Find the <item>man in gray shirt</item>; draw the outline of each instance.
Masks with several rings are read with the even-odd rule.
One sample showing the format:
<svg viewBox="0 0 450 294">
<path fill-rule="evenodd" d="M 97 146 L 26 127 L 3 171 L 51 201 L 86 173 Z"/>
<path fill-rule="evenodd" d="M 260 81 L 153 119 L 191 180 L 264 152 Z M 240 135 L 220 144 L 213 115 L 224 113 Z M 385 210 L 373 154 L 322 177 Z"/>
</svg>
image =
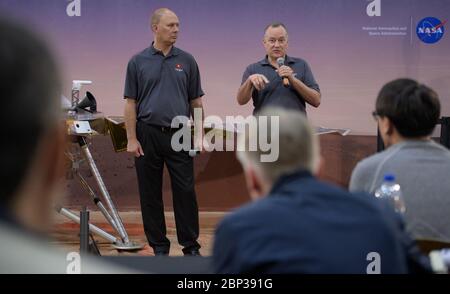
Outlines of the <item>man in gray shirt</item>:
<svg viewBox="0 0 450 294">
<path fill-rule="evenodd" d="M 364 191 L 372 193 L 381 186 L 384 173 L 393 173 L 401 187 L 405 202 L 406 210 L 405 216 L 408 228 L 415 238 L 427 238 L 445 241 L 450 241 L 450 151 L 431 140 L 431 135 L 440 116 L 440 104 L 437 94 L 431 89 L 412 80 L 406 79 L 398 79 L 385 85 L 379 93 L 376 103 L 376 110 L 373 114 L 378 123 L 379 130 L 387 150 L 369 157 L 358 163 L 352 174 L 349 189 L 353 191 Z"/>
<path fill-rule="evenodd" d="M 277 106 L 282 108 L 303 111 L 306 115 L 306 102 L 316 108 L 320 105 L 321 97 L 319 86 L 315 80 L 309 65 L 304 60 L 286 55 L 288 47 L 288 34 L 285 25 L 281 23 L 274 23 L 266 26 L 263 42 L 264 47 L 266 51 L 266 57 L 259 62 L 249 65 L 244 72 L 241 86 L 238 91 L 237 100 L 240 105 L 247 104 L 252 98 L 254 107 L 254 113 L 256 113 L 262 108 L 268 106 Z M 277 61 L 283 61 L 281 66 Z"/>
<path fill-rule="evenodd" d="M 124 96 L 126 100 L 125 117 L 128 141 L 127 151 L 135 155 L 135 161 L 138 180 L 143 221 L 145 233 L 151 247 L 156 255 L 169 255 L 170 242 L 166 235 L 166 230 L 162 197 L 162 183 L 163 167 L 165 163 L 170 174 L 173 196 L 173 202 L 178 241 L 183 247 L 184 255 L 199 255 L 200 246 L 198 242 L 199 228 L 198 209 L 194 185 L 193 159 L 189 155 L 187 151 L 176 152 L 171 144 L 172 135 L 179 129 L 171 128 L 172 120 L 178 116 L 189 117 L 194 108 L 203 110 L 201 98 L 204 94 L 201 87 L 198 65 L 192 55 L 174 46 L 179 32 L 179 20 L 175 13 L 164 7 L 155 11 L 151 18 L 151 26 L 154 37 L 154 41 L 151 46 L 131 58 L 128 65 L 126 79 Z M 194 143 L 200 150 L 203 145 Z"/>
</svg>

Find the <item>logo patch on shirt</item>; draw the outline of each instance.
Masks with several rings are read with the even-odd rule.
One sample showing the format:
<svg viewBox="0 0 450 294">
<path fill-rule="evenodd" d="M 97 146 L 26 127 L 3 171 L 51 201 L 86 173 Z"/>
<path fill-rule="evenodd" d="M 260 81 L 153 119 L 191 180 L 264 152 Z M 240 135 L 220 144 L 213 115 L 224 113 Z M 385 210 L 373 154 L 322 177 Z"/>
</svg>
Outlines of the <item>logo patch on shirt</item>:
<svg viewBox="0 0 450 294">
<path fill-rule="evenodd" d="M 176 64 L 175 69 L 175 70 L 179 72 L 183 72 L 183 68 L 181 64 Z"/>
</svg>

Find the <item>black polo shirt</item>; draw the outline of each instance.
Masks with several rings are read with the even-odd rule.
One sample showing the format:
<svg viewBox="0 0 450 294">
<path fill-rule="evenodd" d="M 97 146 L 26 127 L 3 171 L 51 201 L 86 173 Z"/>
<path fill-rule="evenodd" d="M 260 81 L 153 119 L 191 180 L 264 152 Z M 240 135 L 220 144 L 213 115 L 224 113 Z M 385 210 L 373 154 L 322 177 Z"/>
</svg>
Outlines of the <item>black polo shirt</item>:
<svg viewBox="0 0 450 294">
<path fill-rule="evenodd" d="M 200 76 L 198 66 L 193 56 L 179 48 L 173 47 L 168 55 L 164 56 L 162 52 L 155 49 L 153 45 L 131 58 L 127 68 L 124 96 L 126 98 L 136 99 L 137 103 L 137 120 L 153 125 L 162 126 L 170 126 L 173 118 L 180 115 L 190 117 L 190 102 L 191 100 L 204 95 L 201 86 Z"/>
<path fill-rule="evenodd" d="M 291 87 L 285 87 L 282 82 L 282 79 L 275 70 L 277 69 L 271 65 L 266 56 L 263 60 L 248 66 L 245 71 L 242 78 L 242 84 L 247 80 L 250 75 L 255 74 L 263 74 L 269 81 L 261 91 L 253 90 L 252 95 L 254 109 L 253 114 L 257 113 L 262 108 L 268 106 L 277 106 L 289 109 L 296 109 L 306 113 L 306 106 L 304 98 L 296 91 Z M 299 58 L 295 58 L 286 56 L 284 64 L 293 69 L 295 77 L 303 82 L 307 86 L 320 92 L 319 86 L 315 80 L 311 70 L 307 62 Z"/>
</svg>

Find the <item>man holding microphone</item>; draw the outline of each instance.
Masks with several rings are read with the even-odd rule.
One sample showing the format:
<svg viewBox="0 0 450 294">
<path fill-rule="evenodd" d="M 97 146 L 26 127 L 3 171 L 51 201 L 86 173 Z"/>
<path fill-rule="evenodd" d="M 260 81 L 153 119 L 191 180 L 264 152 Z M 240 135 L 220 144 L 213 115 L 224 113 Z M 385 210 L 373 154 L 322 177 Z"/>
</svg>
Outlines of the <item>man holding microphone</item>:
<svg viewBox="0 0 450 294">
<path fill-rule="evenodd" d="M 266 51 L 266 57 L 259 62 L 249 65 L 244 72 L 241 86 L 238 91 L 237 100 L 240 105 L 244 105 L 252 99 L 254 107 L 254 114 L 264 107 L 269 105 L 298 110 L 306 114 L 306 102 L 314 107 L 319 107 L 321 100 L 321 96 L 319 87 L 308 64 L 303 59 L 287 56 L 286 54 L 288 47 L 288 33 L 285 25 L 281 23 L 272 23 L 266 27 L 263 42 L 264 47 Z"/>
</svg>

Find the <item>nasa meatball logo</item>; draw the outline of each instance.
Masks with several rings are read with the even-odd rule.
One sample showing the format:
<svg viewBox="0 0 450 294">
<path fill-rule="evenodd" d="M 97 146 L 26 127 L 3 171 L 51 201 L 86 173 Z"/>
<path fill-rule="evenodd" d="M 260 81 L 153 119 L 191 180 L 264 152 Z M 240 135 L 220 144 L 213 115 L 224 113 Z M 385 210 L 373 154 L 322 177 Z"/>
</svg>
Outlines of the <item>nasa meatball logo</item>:
<svg viewBox="0 0 450 294">
<path fill-rule="evenodd" d="M 419 22 L 417 26 L 416 31 L 418 38 L 423 42 L 427 44 L 432 44 L 436 43 L 441 40 L 444 34 L 445 30 L 444 26 L 446 21 L 442 22 L 438 19 L 434 17 L 426 17 Z"/>
</svg>

